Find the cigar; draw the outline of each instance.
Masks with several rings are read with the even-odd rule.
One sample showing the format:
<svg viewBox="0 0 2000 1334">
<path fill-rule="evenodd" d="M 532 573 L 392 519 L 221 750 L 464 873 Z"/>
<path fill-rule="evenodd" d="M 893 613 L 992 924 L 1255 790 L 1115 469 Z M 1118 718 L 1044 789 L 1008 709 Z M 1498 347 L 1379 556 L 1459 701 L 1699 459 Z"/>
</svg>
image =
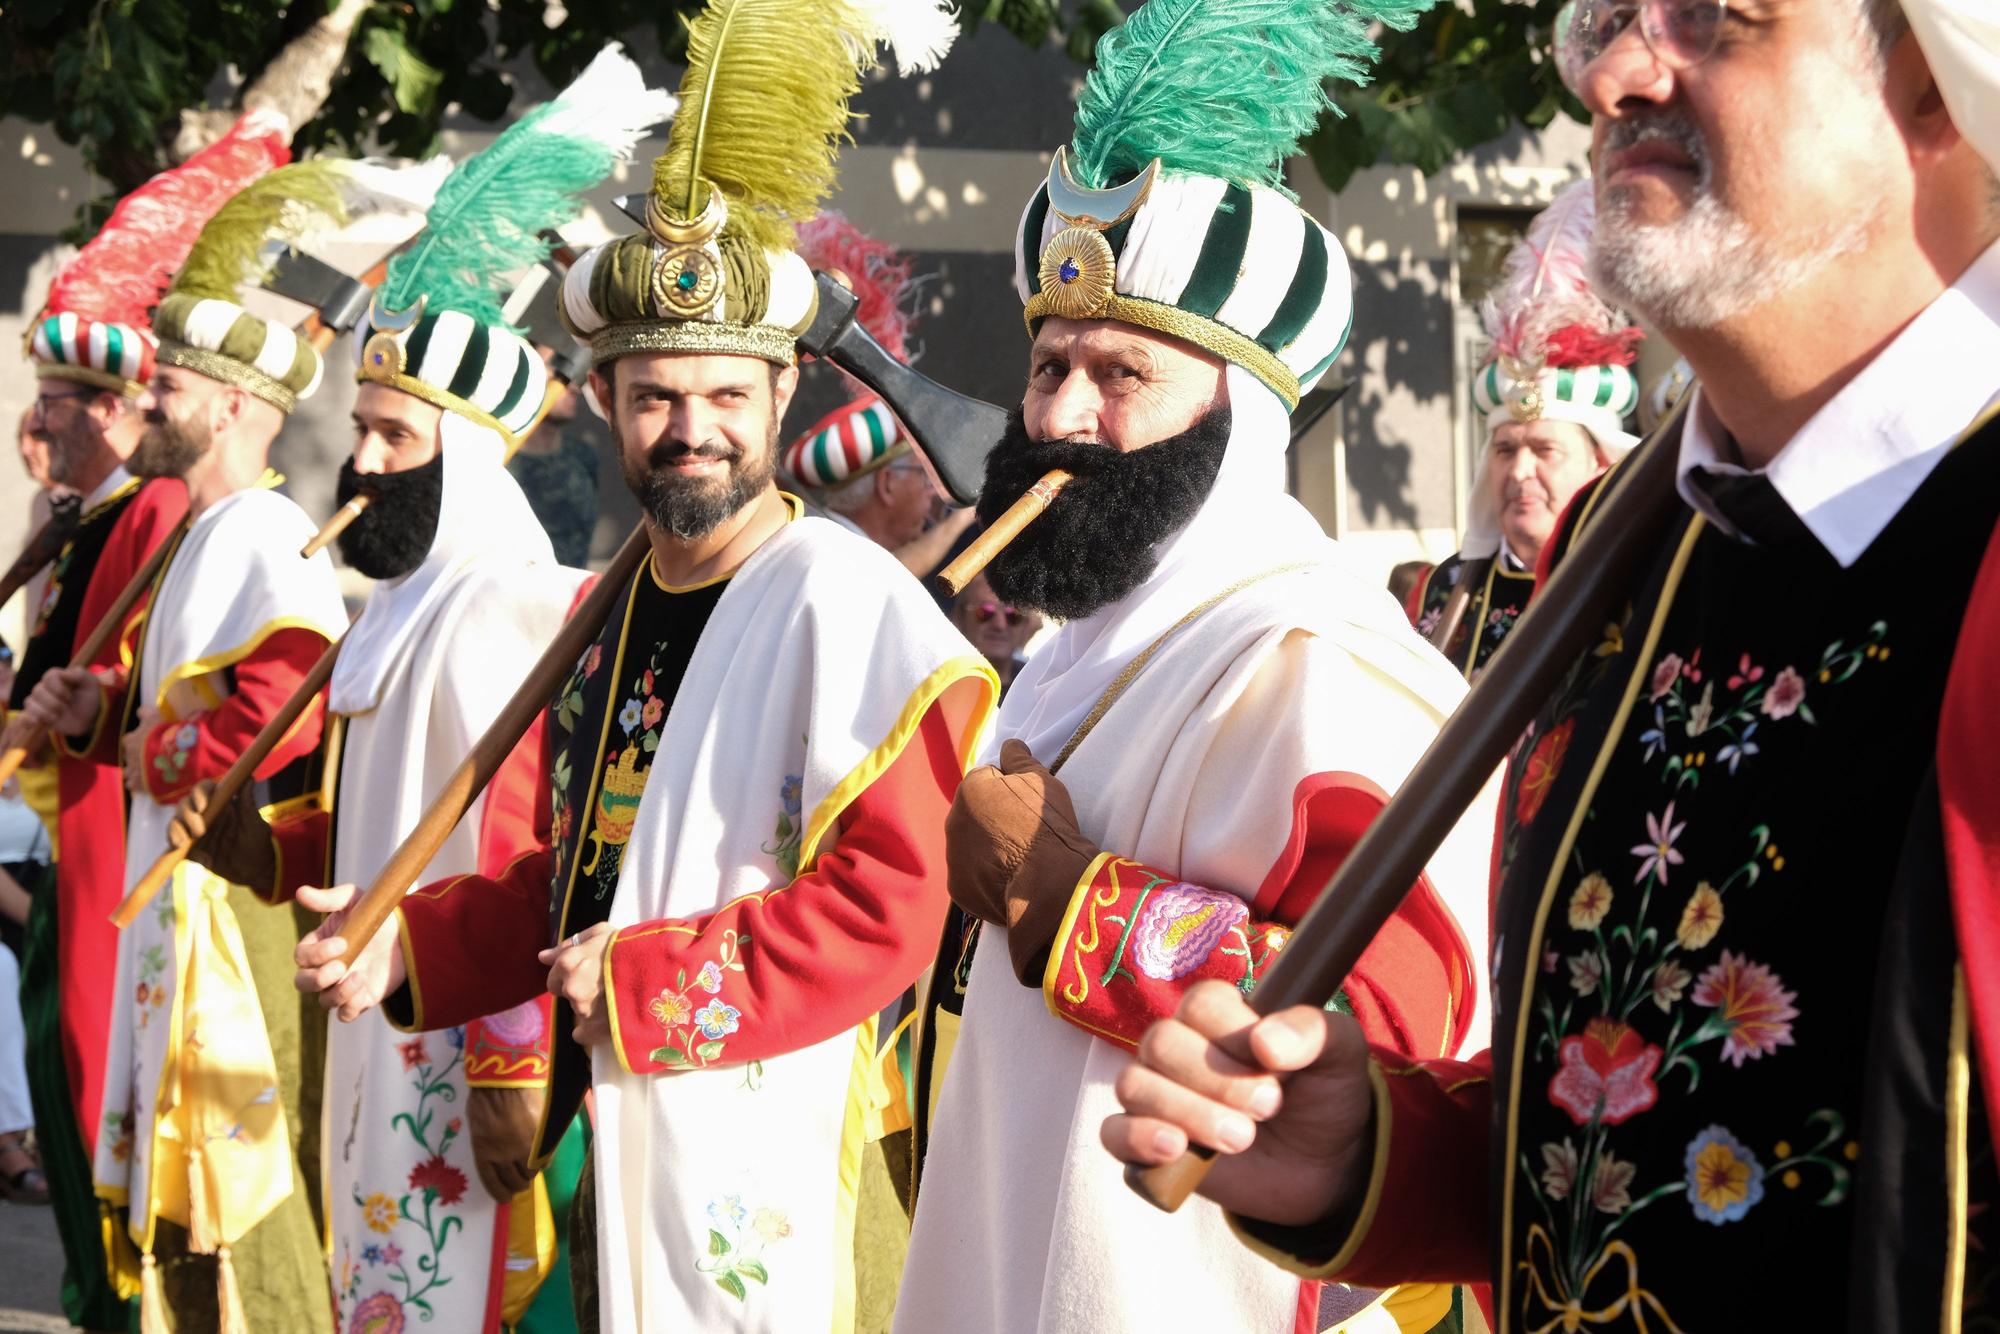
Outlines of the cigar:
<svg viewBox="0 0 2000 1334">
<path fill-rule="evenodd" d="M 1048 472 L 986 529 L 955 559 L 942 570 L 938 577 L 948 593 L 955 596 L 1048 507 L 1071 479 L 1071 474 L 1060 468 Z"/>
<path fill-rule="evenodd" d="M 330 544 L 367 509 L 372 499 L 371 495 L 364 493 L 356 496 L 339 509 L 300 551 L 301 558 L 310 559 Z"/>
</svg>

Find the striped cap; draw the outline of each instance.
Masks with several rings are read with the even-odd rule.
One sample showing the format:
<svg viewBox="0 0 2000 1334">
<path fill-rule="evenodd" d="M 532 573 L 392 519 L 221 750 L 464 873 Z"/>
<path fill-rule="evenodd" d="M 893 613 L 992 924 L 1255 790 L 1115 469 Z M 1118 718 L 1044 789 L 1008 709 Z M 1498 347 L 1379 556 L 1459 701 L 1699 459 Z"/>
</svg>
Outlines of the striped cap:
<svg viewBox="0 0 2000 1334">
<path fill-rule="evenodd" d="M 548 385 L 548 370 L 537 349 L 519 335 L 454 310 L 426 311 L 413 318 L 381 312 L 371 308 L 356 381 L 382 384 L 409 394 L 498 433 L 511 453 L 539 416 Z"/>
<path fill-rule="evenodd" d="M 255 315 L 233 301 L 178 291 L 163 298 L 152 323 L 160 339 L 159 360 L 241 388 L 288 414 L 319 387 L 323 368 L 319 352 L 289 329 Z"/>
<path fill-rule="evenodd" d="M 1284 195 L 1263 187 L 1164 170 L 1115 190 L 1086 190 L 1069 180 L 1065 154 L 1059 152 L 1048 179 L 1031 197 L 1016 235 L 1016 282 L 1031 337 L 1045 316 L 1123 321 L 1183 339 L 1251 371 L 1291 408 L 1322 378 L 1346 343 L 1353 314 L 1352 284 L 1345 254 L 1331 233 Z M 1073 210 L 1103 196 L 1125 206 L 1092 215 Z"/>
<path fill-rule="evenodd" d="M 909 440 L 896 416 L 879 397 L 871 393 L 831 412 L 783 450 L 782 466 L 788 475 L 805 486 L 821 489 L 837 488 L 868 474 L 911 451 Z"/>
<path fill-rule="evenodd" d="M 1544 417 L 1583 425 L 1601 441 L 1624 436 L 1623 421 L 1639 407 L 1639 385 L 1636 377 L 1627 365 L 1546 366 L 1534 378 L 1518 378 L 1496 359 L 1485 364 L 1473 377 L 1472 403 L 1493 425 L 1506 420 L 1529 421 Z"/>
<path fill-rule="evenodd" d="M 32 327 L 29 354 L 39 377 L 67 379 L 136 398 L 152 375 L 156 345 L 150 332 L 121 323 L 93 320 L 72 312 L 46 315 Z"/>
</svg>

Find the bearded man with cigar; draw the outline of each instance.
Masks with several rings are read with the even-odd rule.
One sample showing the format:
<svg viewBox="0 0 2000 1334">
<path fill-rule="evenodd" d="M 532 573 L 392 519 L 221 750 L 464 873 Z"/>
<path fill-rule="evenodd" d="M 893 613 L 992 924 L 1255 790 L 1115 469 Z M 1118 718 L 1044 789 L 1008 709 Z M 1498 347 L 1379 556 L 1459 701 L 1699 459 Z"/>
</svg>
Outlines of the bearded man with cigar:
<svg viewBox="0 0 2000 1334">
<path fill-rule="evenodd" d="M 900 1330 L 1069 1330 L 1330 1327 L 1376 1299 L 1302 1284 L 1230 1248 L 1223 1215 L 1209 1206 L 1171 1218 L 1146 1208 L 1105 1169 L 1093 1135 L 1140 1034 L 1203 977 L 1250 989 L 1313 897 L 1463 693 L 1463 681 L 1413 631 L 1390 596 L 1347 571 L 1335 546 L 1284 489 L 1289 412 L 1341 351 L 1351 316 L 1351 282 L 1339 243 L 1283 192 L 1280 165 L 1324 103 L 1323 78 L 1357 76 L 1370 11 L 1320 3 L 1260 8 L 1254 23 L 1224 7 L 1153 0 L 1103 40 L 1080 103 L 1077 134 L 1028 204 L 1017 240 L 1017 278 L 1032 339 L 1027 390 L 1011 436 L 990 457 L 980 516 L 991 522 L 1055 469 L 1070 474 L 1061 492 L 986 569 L 994 594 L 1065 622 L 1018 676 L 1002 706 L 994 763 L 967 776 L 946 825 L 950 893 L 972 928 L 952 931 L 933 975 L 916 1090 L 922 1158 L 911 1251 L 896 1319 Z M 1435 1057 L 1485 1032 L 1475 974 L 1484 955 L 1484 830 L 1476 817 L 1429 868 L 1343 993 L 1343 1005 L 1384 1046 Z M 1451 1306 L 1449 1289 L 1397 1294 L 1407 1316 L 1428 1328 Z"/>
<path fill-rule="evenodd" d="M 1628 469 L 1669 450 L 1679 469 L 1661 543 L 1617 596 L 1623 614 L 1580 659 L 1517 748 L 1503 804 L 1494 968 L 1494 1048 L 1471 1063 L 1415 1062 L 1371 1047 L 1348 1021 L 1301 1007 L 1257 1021 L 1235 997 L 1204 989 L 1156 1031 L 1104 1140 L 1128 1162 L 1160 1163 L 1192 1140 L 1224 1151 L 1204 1185 L 1258 1250 L 1296 1270 L 1363 1282 L 1491 1276 L 1499 1329 L 1968 1329 L 1991 1314 L 1994 1099 L 2000 1088 L 2000 962 L 1992 908 L 2000 867 L 1991 661 L 2000 647 L 2000 133 L 2000 30 L 1988 7 L 1945 0 L 1833 0 L 1796 5 L 1657 0 L 1578 6 L 1564 72 L 1595 116 L 1599 288 L 1652 321 L 1684 354 L 1700 383 Z M 1581 496 L 1555 537 L 1555 571 L 1583 551 L 1612 475 Z"/>
<path fill-rule="evenodd" d="M 874 1080 L 874 1018 L 921 972 L 941 926 L 943 817 L 997 686 L 989 669 L 887 552 L 802 508 L 775 485 L 779 421 L 796 385 L 796 337 L 808 327 L 818 289 L 791 227 L 831 184 L 830 149 L 875 42 L 799 7 L 717 6 L 694 21 L 680 107 L 647 204 L 648 229 L 587 251 L 568 272 L 561 310 L 595 360 L 588 388 L 611 425 L 626 479 L 645 516 L 646 553 L 548 706 L 540 797 L 551 811 L 546 842 L 496 876 L 467 875 L 417 889 L 347 967 L 333 921 L 300 949 L 300 983 L 350 1018 L 380 1001 L 393 1022 L 428 1030 L 554 993 L 555 1053 L 537 1155 L 545 1154 L 593 1091 L 595 1201 L 571 1263 L 596 1279 L 579 1310 L 587 1326 L 624 1330 L 848 1328 L 854 1320 L 853 1192 Z M 777 51 L 796 80 L 777 101 L 766 86 Z"/>
</svg>

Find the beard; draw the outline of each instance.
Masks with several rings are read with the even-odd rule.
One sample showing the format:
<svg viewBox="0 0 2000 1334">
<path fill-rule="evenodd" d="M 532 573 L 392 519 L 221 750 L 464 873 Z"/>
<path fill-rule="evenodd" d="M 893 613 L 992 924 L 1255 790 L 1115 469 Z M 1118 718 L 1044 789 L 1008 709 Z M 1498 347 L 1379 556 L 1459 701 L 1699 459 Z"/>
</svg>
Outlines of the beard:
<svg viewBox="0 0 2000 1334">
<path fill-rule="evenodd" d="M 1874 212 L 1854 213 L 1781 242 L 1762 235 L 1713 192 L 1713 160 L 1693 119 L 1681 111 L 1659 111 L 1610 125 L 1600 150 L 1601 156 L 1648 141 L 1667 141 L 1687 154 L 1697 173 L 1692 205 L 1678 219 L 1649 226 L 1631 217 L 1638 200 L 1636 191 L 1614 186 L 1605 193 L 1597 215 L 1592 266 L 1595 280 L 1608 298 L 1670 329 L 1709 329 L 1740 316 L 1812 279 L 1836 259 L 1864 248 Z"/>
<path fill-rule="evenodd" d="M 653 526 L 682 541 L 702 539 L 764 492 L 773 483 L 779 423 L 771 421 L 763 451 L 754 459 L 724 440 L 695 449 L 669 439 L 656 443 L 637 461 L 628 453 L 615 414 L 608 420 L 627 487 Z M 689 455 L 728 460 L 727 474 L 719 479 L 678 477 L 668 470 L 675 460 Z"/>
<path fill-rule="evenodd" d="M 81 413 L 72 413 L 71 419 L 59 433 L 45 429 L 28 432 L 30 440 L 44 444 L 47 454 L 46 472 L 52 484 L 75 487 L 74 478 L 80 462 L 90 453 L 93 442 L 90 437 L 95 428 Z"/>
<path fill-rule="evenodd" d="M 1049 470 L 1060 467 L 1073 475 L 1059 496 L 990 563 L 984 572 L 995 594 L 1005 601 L 1036 609 L 1060 620 L 1081 620 L 1133 593 L 1157 567 L 1157 547 L 1188 524 L 1211 493 L 1229 441 L 1232 417 L 1227 405 L 1213 408 L 1179 434 L 1130 452 L 1091 442 L 1030 440 L 1021 411 L 1013 412 L 1004 438 L 988 457 L 985 480 L 976 512 L 983 526 L 989 525 Z"/>
<path fill-rule="evenodd" d="M 375 581 L 397 578 L 418 568 L 434 543 L 442 502 L 444 458 L 442 451 L 424 465 L 395 473 L 374 474 L 363 483 L 350 458 L 341 465 L 336 498 L 343 505 L 364 491 L 372 497 L 369 506 L 335 539 L 345 564 Z"/>
<path fill-rule="evenodd" d="M 182 478 L 207 455 L 212 445 L 212 436 L 188 420 L 171 418 L 156 408 L 146 413 L 146 431 L 126 463 L 127 472 L 138 478 Z"/>
</svg>

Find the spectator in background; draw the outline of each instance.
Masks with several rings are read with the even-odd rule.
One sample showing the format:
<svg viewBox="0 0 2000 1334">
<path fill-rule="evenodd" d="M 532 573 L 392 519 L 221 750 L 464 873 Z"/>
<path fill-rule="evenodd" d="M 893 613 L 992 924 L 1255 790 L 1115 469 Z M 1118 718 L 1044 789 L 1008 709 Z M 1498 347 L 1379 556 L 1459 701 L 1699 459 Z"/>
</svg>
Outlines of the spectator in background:
<svg viewBox="0 0 2000 1334">
<path fill-rule="evenodd" d="M 1412 595 L 1422 584 L 1434 566 L 1430 561 L 1412 560 L 1399 563 L 1391 569 L 1387 581 L 1388 590 L 1398 603 L 1407 605 Z"/>
<path fill-rule="evenodd" d="M 937 496 L 900 422 L 879 398 L 871 394 L 845 404 L 828 415 L 784 449 L 783 473 L 809 491 L 825 516 L 886 548 L 913 574 L 924 579 L 940 566 L 975 517 L 972 508 L 948 510 L 933 524 Z"/>
<path fill-rule="evenodd" d="M 526 496 L 532 510 L 549 537 L 559 563 L 579 569 L 587 565 L 599 509 L 599 454 L 588 430 L 577 422 L 578 397 L 574 389 L 564 393 L 506 464 Z M 541 352 L 546 363 L 553 358 L 546 347 Z"/>
<path fill-rule="evenodd" d="M 953 601 L 950 614 L 954 625 L 988 660 L 998 675 L 1003 695 L 1023 664 L 1025 647 L 1043 624 L 1040 613 L 1004 602 L 993 591 L 982 573 L 974 577 Z"/>
<path fill-rule="evenodd" d="M 22 799 L 18 779 L 10 779 L 0 794 L 0 1199 L 21 1204 L 47 1205 L 49 1198 L 47 1183 L 38 1160 L 25 1144 L 25 1135 L 34 1126 L 25 1061 L 25 1028 L 21 1008 L 19 955 L 30 899 L 21 882 L 36 883 L 50 858 L 49 836 L 41 820 Z M 0 654 L 0 698 L 12 688 L 13 664 L 11 652 Z"/>
</svg>

